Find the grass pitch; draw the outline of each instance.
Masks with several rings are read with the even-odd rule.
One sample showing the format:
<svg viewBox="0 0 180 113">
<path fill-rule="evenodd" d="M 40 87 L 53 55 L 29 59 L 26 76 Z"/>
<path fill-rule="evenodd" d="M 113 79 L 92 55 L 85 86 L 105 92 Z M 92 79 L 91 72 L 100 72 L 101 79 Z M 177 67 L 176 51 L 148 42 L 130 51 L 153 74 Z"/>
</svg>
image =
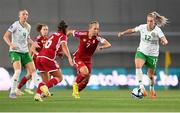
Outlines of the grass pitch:
<svg viewBox="0 0 180 113">
<path fill-rule="evenodd" d="M 81 98 L 78 100 L 72 98 L 71 94 L 71 90 L 55 90 L 51 92 L 55 93 L 54 94 L 53 97 L 45 98 L 43 102 L 37 102 L 32 99 L 34 95 L 30 95 L 26 94 L 23 96 L 19 97 L 16 99 L 9 99 L 8 96 L 8 92 L 6 91 L 1 91 L 0 94 L 0 112 L 53 112 L 106 112 L 180 112 L 180 90 L 157 91 L 157 96 L 159 97 L 155 100 L 151 100 L 149 96 L 139 100 L 132 98 L 129 90 L 103 90 L 99 91 L 85 90 L 81 92 Z"/>
</svg>

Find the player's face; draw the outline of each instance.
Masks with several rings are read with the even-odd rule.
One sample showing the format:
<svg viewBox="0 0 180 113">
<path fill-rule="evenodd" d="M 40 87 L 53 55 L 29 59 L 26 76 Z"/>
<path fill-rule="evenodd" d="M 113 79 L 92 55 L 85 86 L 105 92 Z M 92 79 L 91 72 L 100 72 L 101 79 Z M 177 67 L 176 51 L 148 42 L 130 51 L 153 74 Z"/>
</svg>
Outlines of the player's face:
<svg viewBox="0 0 180 113">
<path fill-rule="evenodd" d="M 19 17 L 20 21 L 26 22 L 28 18 L 28 13 L 25 9 L 23 12 L 22 10 L 19 14 Z"/>
<path fill-rule="evenodd" d="M 48 26 L 42 26 L 42 30 L 41 28 L 40 32 L 42 36 L 47 36 L 48 34 Z"/>
<path fill-rule="evenodd" d="M 147 22 L 148 28 L 153 29 L 154 28 L 156 24 L 155 25 L 155 21 L 154 17 L 150 16 L 147 16 Z"/>
<path fill-rule="evenodd" d="M 93 36 L 97 36 L 99 32 L 99 24 L 92 24 L 89 29 L 89 33 Z"/>
</svg>

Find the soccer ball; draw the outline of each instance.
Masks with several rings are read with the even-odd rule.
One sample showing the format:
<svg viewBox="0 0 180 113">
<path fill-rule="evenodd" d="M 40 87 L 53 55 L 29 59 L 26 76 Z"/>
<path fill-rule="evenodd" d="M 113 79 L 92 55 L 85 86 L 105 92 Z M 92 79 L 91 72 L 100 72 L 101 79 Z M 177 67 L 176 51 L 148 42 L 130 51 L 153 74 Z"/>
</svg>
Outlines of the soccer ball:
<svg viewBox="0 0 180 113">
<path fill-rule="evenodd" d="M 132 97 L 133 97 L 137 99 L 142 99 L 143 97 L 143 93 L 140 88 L 134 88 L 131 93 Z"/>
</svg>

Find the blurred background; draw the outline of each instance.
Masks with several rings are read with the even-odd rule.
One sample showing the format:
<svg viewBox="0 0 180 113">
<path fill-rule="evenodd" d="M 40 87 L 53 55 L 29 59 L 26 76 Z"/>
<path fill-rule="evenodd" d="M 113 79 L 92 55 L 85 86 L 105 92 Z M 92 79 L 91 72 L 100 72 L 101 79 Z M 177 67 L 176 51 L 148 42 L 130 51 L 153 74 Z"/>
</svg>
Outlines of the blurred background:
<svg viewBox="0 0 180 113">
<path fill-rule="evenodd" d="M 18 20 L 18 14 L 19 10 L 23 9 L 27 9 L 29 13 L 29 20 L 28 20 L 32 27 L 31 36 L 32 38 L 38 35 L 35 30 L 37 23 L 46 23 L 49 27 L 50 34 L 55 31 L 58 23 L 63 19 L 69 24 L 69 28 L 83 30 L 88 28 L 88 23 L 92 21 L 92 20 L 96 20 L 100 22 L 100 29 L 102 36 L 108 40 L 112 44 L 111 48 L 98 52 L 96 52 L 93 58 L 93 70 L 91 79 L 89 85 L 89 89 L 101 89 L 106 88 L 110 89 L 129 88 L 136 86 L 137 84 L 135 80 L 134 69 L 134 57 L 136 50 L 138 46 L 140 37 L 138 33 L 126 36 L 120 39 L 117 36 L 118 31 L 122 31 L 128 28 L 132 28 L 142 24 L 146 23 L 146 16 L 149 12 L 156 11 L 163 15 L 169 19 L 170 23 L 162 28 L 162 30 L 166 36 L 169 42 L 168 46 L 160 46 L 160 52 L 158 64 L 156 74 L 156 87 L 160 89 L 164 89 L 171 88 L 180 89 L 179 79 L 180 81 L 180 36 L 180 16 L 178 12 L 180 9 L 180 0 L 0 0 L 0 66 L 1 68 L 0 81 L 4 81 L 4 72 L 8 71 L 8 72 L 11 77 L 13 72 L 8 55 L 8 50 L 9 48 L 2 38 L 4 34 L 8 28 L 14 21 Z M 71 68 L 67 62 L 66 58 L 62 60 L 57 58 L 57 60 L 63 70 L 64 76 L 64 81 L 59 85 L 64 87 L 71 86 L 75 75 L 73 68 Z M 68 43 L 71 53 L 73 53 L 77 48 L 79 42 L 76 38 L 70 37 Z M 148 85 L 148 80 L 147 76 L 144 76 L 144 84 Z M 146 68 L 142 69 L 146 75 Z"/>
</svg>

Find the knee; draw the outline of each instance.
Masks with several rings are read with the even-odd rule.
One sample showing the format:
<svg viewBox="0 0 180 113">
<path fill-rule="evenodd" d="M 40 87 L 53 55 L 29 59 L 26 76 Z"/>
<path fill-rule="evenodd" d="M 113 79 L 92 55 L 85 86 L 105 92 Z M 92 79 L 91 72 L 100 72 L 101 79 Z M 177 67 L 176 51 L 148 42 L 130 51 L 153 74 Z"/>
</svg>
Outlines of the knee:
<svg viewBox="0 0 180 113">
<path fill-rule="evenodd" d="M 88 68 L 84 66 L 85 67 L 80 68 L 80 72 L 82 75 L 89 76 L 89 72 Z"/>
<path fill-rule="evenodd" d="M 59 82 L 60 82 L 64 79 L 63 78 L 62 76 L 57 76 L 59 77 L 56 77 L 58 81 Z"/>
</svg>

